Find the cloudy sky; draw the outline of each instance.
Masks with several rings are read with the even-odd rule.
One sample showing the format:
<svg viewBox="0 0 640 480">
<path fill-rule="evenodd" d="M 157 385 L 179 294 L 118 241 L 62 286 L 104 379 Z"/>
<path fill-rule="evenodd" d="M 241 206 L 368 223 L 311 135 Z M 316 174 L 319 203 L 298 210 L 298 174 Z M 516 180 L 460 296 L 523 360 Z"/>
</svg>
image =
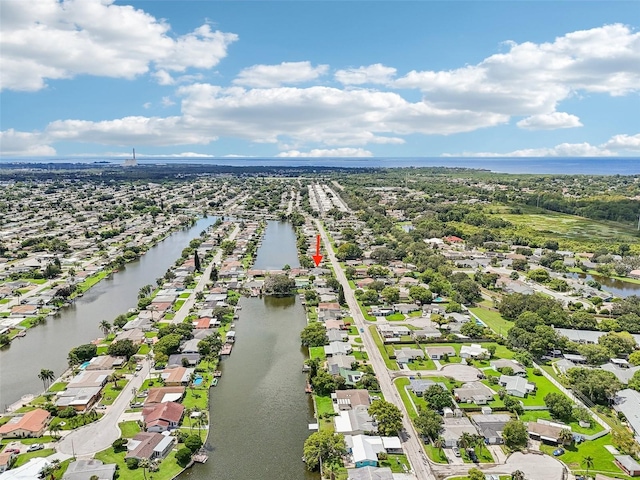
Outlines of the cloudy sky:
<svg viewBox="0 0 640 480">
<path fill-rule="evenodd" d="M 0 0 L 0 151 L 4 159 L 15 156 L 128 155 L 134 146 L 139 154 L 170 156 L 364 157 L 465 156 L 640 156 L 640 10 L 637 2 L 598 1 L 372 1 L 254 1 Z"/>
</svg>

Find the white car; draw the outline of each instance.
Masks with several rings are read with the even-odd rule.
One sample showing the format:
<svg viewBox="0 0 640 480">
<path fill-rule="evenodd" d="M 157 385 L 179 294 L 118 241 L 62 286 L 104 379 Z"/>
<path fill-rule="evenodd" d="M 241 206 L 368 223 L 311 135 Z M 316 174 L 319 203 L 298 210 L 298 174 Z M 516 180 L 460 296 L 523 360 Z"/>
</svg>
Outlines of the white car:
<svg viewBox="0 0 640 480">
<path fill-rule="evenodd" d="M 30 452 L 31 452 L 44 449 L 44 444 L 38 443 L 37 443 L 29 446 L 27 451 Z"/>
<path fill-rule="evenodd" d="M 461 454 L 459 449 L 457 448 L 459 447 L 453 447 L 452 450 L 455 456 L 457 457 L 461 457 Z"/>
</svg>

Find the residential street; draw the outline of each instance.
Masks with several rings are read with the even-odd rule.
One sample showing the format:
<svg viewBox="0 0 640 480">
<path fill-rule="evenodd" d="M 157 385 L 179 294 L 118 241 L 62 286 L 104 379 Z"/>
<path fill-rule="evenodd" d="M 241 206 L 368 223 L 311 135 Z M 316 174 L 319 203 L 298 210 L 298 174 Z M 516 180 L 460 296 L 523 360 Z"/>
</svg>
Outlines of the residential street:
<svg viewBox="0 0 640 480">
<path fill-rule="evenodd" d="M 319 220 L 314 220 L 324 242 L 326 253 L 333 266 L 337 278 L 343 286 L 346 300 L 355 323 L 358 328 L 364 330 L 361 334 L 364 346 L 369 355 L 369 359 L 379 380 L 381 390 L 386 400 L 395 404 L 403 413 L 403 420 L 404 432 L 400 435 L 404 451 L 411 464 L 414 474 L 421 480 L 432 480 L 436 479 L 422 447 L 420 438 L 414 429 L 404 405 L 392 381 L 390 374 L 368 329 L 368 325 L 363 316 L 356 299 L 353 291 L 349 285 L 346 277 L 331 247 L 327 234 Z"/>
<path fill-rule="evenodd" d="M 196 294 L 204 290 L 205 287 L 210 280 L 209 278 L 214 265 L 221 260 L 223 253 L 222 249 L 218 249 L 218 250 L 210 263 L 205 269 L 192 293 L 175 315 L 171 323 L 176 324 L 181 324 L 189 314 L 191 309 L 196 301 Z M 223 240 L 233 240 L 237 235 L 240 230 L 239 226 L 235 225 L 234 230 Z"/>
<path fill-rule="evenodd" d="M 133 390 L 138 391 L 150 371 L 150 360 L 145 359 L 141 362 L 142 368 L 125 386 L 113 404 L 107 408 L 106 414 L 98 421 L 75 430 L 66 435 L 55 445 L 58 452 L 79 457 L 92 455 L 109 447 L 121 434 L 118 424 L 123 413 L 128 409 L 133 396 Z"/>
</svg>

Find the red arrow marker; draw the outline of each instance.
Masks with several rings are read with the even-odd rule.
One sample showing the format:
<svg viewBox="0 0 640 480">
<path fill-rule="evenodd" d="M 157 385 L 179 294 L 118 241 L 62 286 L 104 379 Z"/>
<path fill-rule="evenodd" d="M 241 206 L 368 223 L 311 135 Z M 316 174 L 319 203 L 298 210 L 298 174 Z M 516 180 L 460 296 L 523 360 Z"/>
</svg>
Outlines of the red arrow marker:
<svg viewBox="0 0 640 480">
<path fill-rule="evenodd" d="M 316 253 L 317 254 L 312 257 L 315 263 L 316 267 L 318 267 L 324 256 L 320 254 L 320 245 L 321 239 L 319 234 L 317 235 L 316 244 Z"/>
</svg>

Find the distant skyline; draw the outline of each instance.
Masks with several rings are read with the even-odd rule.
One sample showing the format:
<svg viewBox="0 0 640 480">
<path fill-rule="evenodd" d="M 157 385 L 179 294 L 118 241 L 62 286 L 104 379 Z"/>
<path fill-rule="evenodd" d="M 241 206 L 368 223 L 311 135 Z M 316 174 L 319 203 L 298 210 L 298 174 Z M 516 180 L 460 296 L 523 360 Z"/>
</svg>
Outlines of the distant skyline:
<svg viewBox="0 0 640 480">
<path fill-rule="evenodd" d="M 640 156 L 640 12 L 636 1 L 370 1 L 224 1 L 0 0 L 0 154 L 3 158 L 25 156 L 130 156 L 133 147 L 139 157 L 320 157 L 577 156 Z"/>
</svg>

